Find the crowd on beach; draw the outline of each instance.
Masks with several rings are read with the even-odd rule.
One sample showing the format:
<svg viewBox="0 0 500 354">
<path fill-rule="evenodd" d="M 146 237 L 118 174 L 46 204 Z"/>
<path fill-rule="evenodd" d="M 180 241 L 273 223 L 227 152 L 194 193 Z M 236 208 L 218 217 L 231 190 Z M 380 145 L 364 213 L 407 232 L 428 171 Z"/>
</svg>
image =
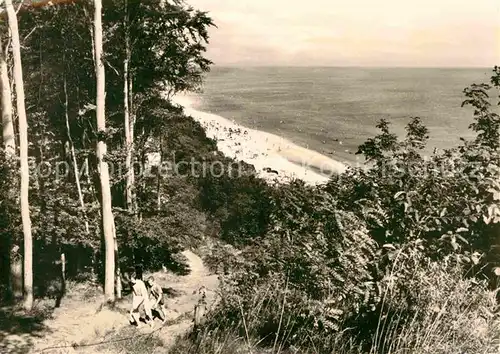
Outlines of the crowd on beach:
<svg viewBox="0 0 500 354">
<path fill-rule="evenodd" d="M 243 161 L 254 166 L 258 176 L 271 182 L 284 183 L 296 178 L 301 179 L 310 184 L 320 184 L 326 182 L 331 175 L 344 172 L 347 167 L 342 163 L 334 160 L 319 153 L 297 145 L 286 139 L 270 133 L 243 127 L 235 122 L 217 115 L 199 111 L 191 107 L 191 98 L 183 96 L 174 98 L 174 102 L 184 107 L 186 114 L 190 115 L 200 123 L 205 130 L 208 137 L 216 140 L 218 149 L 225 155 L 238 161 Z"/>
</svg>

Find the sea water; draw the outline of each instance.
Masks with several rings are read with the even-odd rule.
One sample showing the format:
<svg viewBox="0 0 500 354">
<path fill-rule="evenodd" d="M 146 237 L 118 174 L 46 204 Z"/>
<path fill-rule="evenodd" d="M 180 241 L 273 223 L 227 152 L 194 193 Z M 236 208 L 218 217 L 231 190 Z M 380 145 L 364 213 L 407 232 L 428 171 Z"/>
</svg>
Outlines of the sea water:
<svg viewBox="0 0 500 354">
<path fill-rule="evenodd" d="M 491 69 L 411 68 L 335 68 L 313 67 L 264 67 L 242 68 L 214 67 L 207 76 L 201 92 L 195 102 L 193 108 L 219 115 L 248 127 L 279 135 L 299 145 L 316 151 L 343 162 L 351 163 L 357 160 L 355 153 L 360 144 L 377 134 L 376 124 L 383 118 L 389 121 L 394 132 L 403 138 L 406 125 L 412 117 L 419 116 L 428 128 L 430 137 L 426 153 L 430 153 L 436 148 L 441 149 L 457 146 L 460 142 L 459 137 L 473 138 L 474 134 L 468 127 L 473 120 L 472 108 L 460 107 L 464 98 L 462 90 L 473 83 L 489 82 Z"/>
</svg>

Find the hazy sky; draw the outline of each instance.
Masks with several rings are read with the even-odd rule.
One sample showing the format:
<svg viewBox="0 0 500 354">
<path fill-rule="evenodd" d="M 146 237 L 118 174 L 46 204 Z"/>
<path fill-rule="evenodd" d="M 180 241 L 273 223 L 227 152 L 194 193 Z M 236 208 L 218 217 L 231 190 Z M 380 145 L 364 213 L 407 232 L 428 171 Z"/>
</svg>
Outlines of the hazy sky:
<svg viewBox="0 0 500 354">
<path fill-rule="evenodd" d="M 404 66 L 492 66 L 500 63 L 500 0 L 280 0 L 186 0 L 196 8 L 210 13 L 219 28 L 211 31 L 211 43 L 209 47 L 209 57 L 218 65 L 238 64 L 247 65 Z"/>
</svg>

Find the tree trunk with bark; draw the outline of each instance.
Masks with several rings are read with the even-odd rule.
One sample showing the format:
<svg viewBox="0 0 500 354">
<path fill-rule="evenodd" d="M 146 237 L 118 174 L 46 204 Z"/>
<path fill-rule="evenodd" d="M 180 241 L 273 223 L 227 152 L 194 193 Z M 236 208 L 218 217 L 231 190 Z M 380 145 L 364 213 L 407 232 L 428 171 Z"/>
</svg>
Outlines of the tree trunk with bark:
<svg viewBox="0 0 500 354">
<path fill-rule="evenodd" d="M 124 5 L 125 12 L 123 24 L 125 36 L 125 56 L 123 66 L 124 117 L 125 140 L 126 148 L 126 169 L 127 173 L 126 178 L 126 199 L 127 209 L 131 215 L 135 215 L 136 211 L 135 194 L 134 183 L 135 185 L 135 172 L 133 167 L 134 141 L 134 120 L 131 116 L 132 100 L 132 95 L 133 93 L 129 68 L 131 57 L 131 50 L 129 25 L 128 0 L 124 0 Z M 121 295 L 121 278 L 120 281 L 120 289 L 117 288 L 117 295 L 119 290 Z M 118 255 L 118 249 L 116 253 Z"/>
<path fill-rule="evenodd" d="M 16 146 L 13 116 L 12 97 L 11 84 L 8 71 L 7 56 L 8 47 L 4 49 L 2 44 L 3 40 L 0 33 L 0 84 L 2 92 L 1 102 L 2 112 L 2 132 L 3 144 L 6 158 L 13 168 L 16 157 Z M 9 295 L 15 299 L 22 297 L 22 259 L 19 252 L 19 246 L 15 244 L 12 236 L 8 241 L 10 250 L 9 254 L 4 255 L 8 261 L 10 271 L 8 275 L 9 283 L 8 284 Z M 17 199 L 15 195 L 17 188 L 12 188 L 7 198 L 13 202 Z M 16 178 L 13 172 L 10 176 L 13 187 L 16 185 Z"/>
<path fill-rule="evenodd" d="M 130 183 L 132 187 L 131 199 L 132 209 L 135 215 L 137 215 L 138 206 L 137 201 L 135 190 L 135 173 L 133 169 L 133 164 L 135 149 L 134 140 L 135 142 L 135 136 L 134 134 L 135 130 L 135 126 L 136 114 L 134 108 L 133 93 L 134 95 L 133 86 L 133 77 L 129 71 L 128 76 L 128 86 L 129 84 L 128 93 L 128 107 L 130 123 L 129 134 L 130 132 L 130 139 L 132 143 L 131 152 L 131 166 L 132 172 L 130 175 Z M 131 51 L 129 54 L 131 55 Z"/>
<path fill-rule="evenodd" d="M 106 155 L 107 151 L 106 138 L 105 101 L 105 71 L 103 57 L 102 5 L 102 0 L 94 0 L 94 40 L 97 84 L 96 107 L 96 113 L 98 134 L 98 138 L 96 150 L 101 189 L 101 197 L 102 219 L 105 250 L 105 274 L 104 289 L 106 301 L 115 301 L 115 246 L 114 223 L 112 211 L 112 203 L 110 185 L 109 167 L 106 161 Z"/>
<path fill-rule="evenodd" d="M 12 0 L 5 0 L 5 6 L 12 38 L 12 47 L 14 62 L 14 79 L 16 91 L 16 98 L 19 128 L 20 154 L 20 167 L 21 181 L 20 196 L 21 212 L 24 240 L 24 292 L 25 300 L 24 305 L 27 310 L 31 310 L 33 305 L 33 271 L 32 267 L 33 261 L 33 251 L 31 225 L 29 206 L 29 176 L 28 153 L 27 120 L 25 106 L 25 100 L 19 35 L 17 19 L 16 13 L 12 4 Z"/>
<path fill-rule="evenodd" d="M 162 170 L 162 166 L 163 160 L 162 162 L 163 153 L 163 149 L 162 138 L 160 135 L 159 158 L 159 163 L 157 171 L 157 211 L 160 212 L 162 204 L 161 199 L 161 190 L 162 174 L 161 176 Z"/>
<path fill-rule="evenodd" d="M 115 249 L 116 269 L 116 285 L 115 283 L 116 291 L 116 297 L 119 299 L 123 298 L 122 297 L 122 284 L 121 269 L 119 259 L 119 252 L 118 243 L 116 237 L 115 238 L 114 243 Z M 116 234 L 115 225 L 113 222 L 113 229 L 116 236 Z"/>
<path fill-rule="evenodd" d="M 133 196 L 134 172 L 132 165 L 133 143 L 133 136 L 132 127 L 130 119 L 129 95 L 132 93 L 129 90 L 129 66 L 131 54 L 129 28 L 128 11 L 127 0 L 125 0 L 125 16 L 123 24 L 125 36 L 125 57 L 123 65 L 123 72 L 124 112 L 124 125 L 125 133 L 126 155 L 126 169 L 127 173 L 126 184 L 126 198 L 127 208 L 131 214 L 134 212 L 133 207 Z"/>
<path fill-rule="evenodd" d="M 64 77 L 64 81 L 65 107 L 65 116 L 66 130 L 69 147 L 69 151 L 71 156 L 73 168 L 80 206 L 83 214 L 86 234 L 89 235 L 89 225 L 86 212 L 86 209 L 83 197 L 80 180 L 80 176 L 73 140 L 71 135 L 71 131 L 69 121 L 68 104 L 69 106 L 68 99 L 67 86 L 66 77 Z"/>
<path fill-rule="evenodd" d="M 2 44 L 2 38 L 0 34 L 0 80 L 2 92 L 2 116 L 3 142 L 6 155 L 9 158 L 15 158 L 16 152 L 16 146 L 14 128 L 13 119 L 12 98 L 12 94 L 10 85 L 10 81 L 8 73 L 7 56 L 6 49 L 4 52 Z"/>
</svg>

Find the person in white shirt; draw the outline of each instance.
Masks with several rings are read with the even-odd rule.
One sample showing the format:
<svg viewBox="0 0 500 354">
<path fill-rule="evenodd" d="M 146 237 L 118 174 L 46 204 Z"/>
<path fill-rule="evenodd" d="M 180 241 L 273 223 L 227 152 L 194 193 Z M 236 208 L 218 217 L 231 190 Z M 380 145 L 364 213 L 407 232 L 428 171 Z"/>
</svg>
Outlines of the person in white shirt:
<svg viewBox="0 0 500 354">
<path fill-rule="evenodd" d="M 152 313 L 147 289 L 144 283 L 141 279 L 137 279 L 136 275 L 134 273 L 130 279 L 132 287 L 132 304 L 130 312 L 130 320 L 131 324 L 135 324 L 140 327 L 140 306 L 143 305 L 145 310 L 147 319 L 145 320 L 153 327 L 154 325 Z"/>
</svg>

